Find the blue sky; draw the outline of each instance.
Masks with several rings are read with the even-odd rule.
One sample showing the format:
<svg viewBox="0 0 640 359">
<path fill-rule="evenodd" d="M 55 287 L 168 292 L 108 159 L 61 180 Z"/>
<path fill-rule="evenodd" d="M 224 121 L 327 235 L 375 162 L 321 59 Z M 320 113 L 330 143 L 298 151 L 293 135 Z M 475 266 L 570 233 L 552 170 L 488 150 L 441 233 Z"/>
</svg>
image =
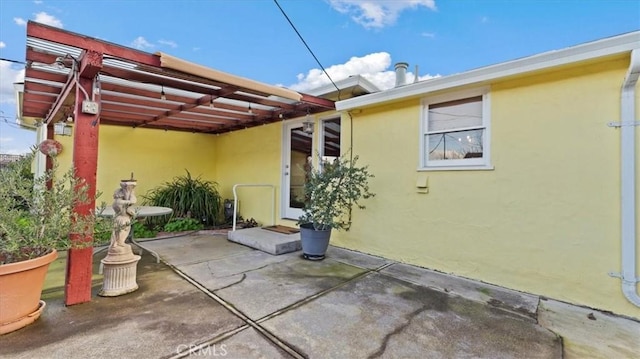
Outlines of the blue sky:
<svg viewBox="0 0 640 359">
<path fill-rule="evenodd" d="M 420 80 L 447 75 L 595 40 L 640 29 L 640 1 L 634 0 L 529 0 L 498 1 L 494 0 L 279 0 L 280 4 L 334 80 L 361 73 L 383 89 L 393 84 L 393 64 L 402 61 L 409 63 L 410 73 L 418 64 Z M 327 82 L 313 59 L 272 0 L 106 1 L 0 0 L 0 58 L 23 61 L 25 56 L 26 20 L 34 20 L 89 36 L 151 52 L 160 51 L 223 71 L 271 84 L 281 85 L 302 91 Z M 14 122 L 16 114 L 12 84 L 20 76 L 23 66 L 0 60 L 0 153 L 19 153 L 27 151 L 35 141 L 35 133 L 18 129 Z"/>
</svg>

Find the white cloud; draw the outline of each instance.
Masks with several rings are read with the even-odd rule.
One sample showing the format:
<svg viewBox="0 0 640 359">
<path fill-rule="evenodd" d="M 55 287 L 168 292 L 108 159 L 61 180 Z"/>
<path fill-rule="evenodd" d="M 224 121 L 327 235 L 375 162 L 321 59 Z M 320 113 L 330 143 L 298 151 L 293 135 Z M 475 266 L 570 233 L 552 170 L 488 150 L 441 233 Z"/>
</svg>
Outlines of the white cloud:
<svg viewBox="0 0 640 359">
<path fill-rule="evenodd" d="M 37 4 L 41 4 L 44 2 L 39 0 L 34 0 L 34 3 Z"/>
<path fill-rule="evenodd" d="M 481 23 L 487 23 L 489 22 L 489 18 L 487 16 L 483 16 L 481 19 Z"/>
<path fill-rule="evenodd" d="M 34 21 L 47 25 L 60 28 L 63 28 L 63 24 L 61 20 L 52 15 L 48 14 L 45 12 L 41 12 L 34 14 L 35 16 Z M 14 17 L 14 21 L 17 25 L 21 26 L 25 26 L 28 22 L 26 20 L 20 17 Z"/>
<path fill-rule="evenodd" d="M 400 13 L 408 9 L 415 9 L 421 7 L 425 7 L 435 11 L 437 10 L 435 0 L 329 0 L 330 6 L 340 13 L 351 15 L 352 20 L 366 28 L 381 28 L 395 24 Z"/>
<path fill-rule="evenodd" d="M 6 46 L 6 44 L 2 41 L 0 41 L 0 49 L 5 48 Z"/>
<path fill-rule="evenodd" d="M 139 36 L 131 43 L 131 46 L 135 48 L 140 50 L 152 48 L 155 46 L 144 38 L 145 37 Z"/>
<path fill-rule="evenodd" d="M 0 137 L 0 143 L 5 144 L 13 141 L 14 139 L 10 137 Z"/>
<path fill-rule="evenodd" d="M 334 82 L 347 78 L 353 75 L 361 75 L 383 90 L 391 88 L 395 85 L 395 72 L 391 65 L 391 56 L 385 52 L 379 52 L 366 55 L 362 57 L 353 57 L 343 64 L 333 65 L 325 69 Z M 331 83 L 325 74 L 319 69 L 313 68 L 306 74 L 298 74 L 298 82 L 288 87 L 294 90 L 304 92 Z M 413 82 L 415 76 L 412 72 L 408 72 L 406 77 L 408 82 Z M 439 76 L 426 75 L 424 76 L 419 76 L 419 81 L 430 79 Z"/>
<path fill-rule="evenodd" d="M 422 32 L 421 35 L 423 37 L 431 38 L 435 38 L 436 36 L 436 34 L 435 33 L 427 32 Z"/>
<path fill-rule="evenodd" d="M 24 81 L 24 69 L 16 69 L 12 67 L 12 63 L 4 60 L 0 60 L 0 72 L 3 76 L 0 76 L 0 103 L 15 103 L 15 91 L 13 85 L 14 82 L 20 82 Z"/>
<path fill-rule="evenodd" d="M 174 41 L 168 40 L 164 40 L 160 39 L 162 40 L 158 40 L 158 43 L 162 45 L 168 46 L 172 48 L 174 48 L 178 47 L 177 43 Z"/>
<path fill-rule="evenodd" d="M 38 22 L 47 25 L 60 28 L 64 28 L 63 27 L 62 21 L 58 19 L 54 16 L 46 13 L 47 12 L 40 12 L 35 14 L 34 22 Z"/>
</svg>

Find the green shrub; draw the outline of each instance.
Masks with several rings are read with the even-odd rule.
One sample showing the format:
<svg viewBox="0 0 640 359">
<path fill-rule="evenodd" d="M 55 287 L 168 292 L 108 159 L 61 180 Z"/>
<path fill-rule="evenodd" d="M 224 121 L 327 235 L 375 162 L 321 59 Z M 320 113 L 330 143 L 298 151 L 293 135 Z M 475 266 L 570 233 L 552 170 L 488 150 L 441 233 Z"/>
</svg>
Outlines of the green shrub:
<svg viewBox="0 0 640 359">
<path fill-rule="evenodd" d="M 96 218 L 94 214 L 78 214 L 74 210 L 78 204 L 93 204 L 95 198 L 89 198 L 89 185 L 83 180 L 75 176 L 74 167 L 65 172 L 57 171 L 58 165 L 55 155 L 51 157 L 53 168 L 34 178 L 30 173 L 31 165 L 36 149 L 20 160 L 0 169 L 0 264 L 8 264 L 38 257 L 54 250 L 65 250 L 72 248 L 83 248 L 97 244 L 98 240 L 92 236 Z M 70 234 L 78 235 L 83 240 L 71 241 Z M 52 183 L 49 189 L 47 183 Z"/>
<path fill-rule="evenodd" d="M 167 207 L 172 208 L 174 216 L 180 218 L 192 218 L 205 225 L 210 226 L 223 222 L 222 204 L 222 200 L 217 188 L 217 183 L 212 181 L 208 181 L 197 178 L 193 178 L 187 169 L 186 176 L 179 176 L 168 182 L 147 192 L 143 197 L 145 201 L 148 205 Z M 162 226 L 167 223 L 167 219 L 162 217 L 155 217 L 153 222 Z"/>
<path fill-rule="evenodd" d="M 135 239 L 144 238 L 153 238 L 157 236 L 158 231 L 150 225 L 148 225 L 142 222 L 134 222 L 132 225 L 133 234 L 133 238 Z"/>
<path fill-rule="evenodd" d="M 204 226 L 196 220 L 192 218 L 172 218 L 164 227 L 164 231 L 169 232 L 173 232 L 190 231 L 203 229 Z"/>
</svg>

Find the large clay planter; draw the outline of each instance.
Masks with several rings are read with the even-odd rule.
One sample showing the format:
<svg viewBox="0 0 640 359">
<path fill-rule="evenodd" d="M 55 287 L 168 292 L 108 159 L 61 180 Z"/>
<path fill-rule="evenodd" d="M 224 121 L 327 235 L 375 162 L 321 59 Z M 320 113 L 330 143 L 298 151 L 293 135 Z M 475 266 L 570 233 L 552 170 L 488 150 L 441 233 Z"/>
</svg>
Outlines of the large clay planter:
<svg viewBox="0 0 640 359">
<path fill-rule="evenodd" d="M 40 315 L 45 305 L 40 298 L 49 264 L 57 258 L 57 251 L 53 250 L 52 252 L 41 257 L 33 259 L 15 263 L 0 265 L 0 335 L 14 331 L 34 322 Z"/>
<path fill-rule="evenodd" d="M 330 241 L 331 229 L 325 230 L 315 230 L 312 223 L 300 224 L 300 234 L 303 256 L 305 259 L 314 260 L 323 260 L 325 256 Z"/>
</svg>

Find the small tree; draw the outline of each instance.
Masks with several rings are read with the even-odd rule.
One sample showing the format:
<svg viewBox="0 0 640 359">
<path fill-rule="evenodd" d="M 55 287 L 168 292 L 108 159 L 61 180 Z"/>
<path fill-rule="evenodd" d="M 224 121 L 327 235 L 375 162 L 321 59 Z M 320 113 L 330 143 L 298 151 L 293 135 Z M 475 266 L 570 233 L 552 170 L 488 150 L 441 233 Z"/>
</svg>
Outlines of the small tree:
<svg viewBox="0 0 640 359">
<path fill-rule="evenodd" d="M 54 167 L 42 175 L 32 180 L 24 173 L 29 173 L 34 154 L 32 153 L 0 170 L 0 264 L 7 264 L 35 258 L 48 253 L 54 249 L 61 250 L 69 249 L 73 244 L 68 236 L 72 233 L 77 233 L 86 238 L 92 238 L 96 218 L 95 213 L 87 216 L 81 216 L 72 211 L 77 204 L 88 203 L 88 184 L 74 176 L 73 168 L 59 176 L 53 176 L 58 166 L 53 155 Z M 52 183 L 51 188 L 47 189 L 47 182 Z M 92 245 L 92 241 L 82 245 Z"/>
<path fill-rule="evenodd" d="M 369 190 L 368 179 L 374 177 L 368 170 L 368 166 L 360 167 L 355 166 L 359 156 L 349 159 L 344 155 L 331 161 L 324 161 L 320 169 L 311 168 L 304 186 L 305 199 L 304 214 L 298 219 L 298 224 L 312 223 L 315 230 L 340 229 L 349 230 L 351 225 L 351 212 L 354 205 L 361 209 L 366 208 L 358 202 L 362 199 L 367 199 L 376 195 Z"/>
</svg>

